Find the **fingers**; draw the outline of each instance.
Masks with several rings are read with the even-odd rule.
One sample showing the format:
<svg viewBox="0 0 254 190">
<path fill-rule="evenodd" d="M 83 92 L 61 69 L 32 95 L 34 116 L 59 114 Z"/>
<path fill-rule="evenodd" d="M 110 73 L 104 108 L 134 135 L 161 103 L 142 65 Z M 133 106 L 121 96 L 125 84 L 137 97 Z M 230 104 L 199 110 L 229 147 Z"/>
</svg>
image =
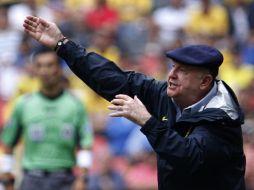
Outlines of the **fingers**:
<svg viewBox="0 0 254 190">
<path fill-rule="evenodd" d="M 25 18 L 28 20 L 30 20 L 36 22 L 38 18 L 39 17 L 37 17 L 30 15 Z"/>
<path fill-rule="evenodd" d="M 122 106 L 113 105 L 109 105 L 111 106 L 107 106 L 109 107 L 107 108 L 113 112 L 109 113 L 109 116 L 114 117 L 119 117 L 124 116 L 125 112 L 126 111 L 124 111 Z"/>
<path fill-rule="evenodd" d="M 112 105 L 108 106 L 108 109 L 114 111 L 123 111 L 123 110 L 122 106 Z"/>
<path fill-rule="evenodd" d="M 36 32 L 36 29 L 33 27 L 29 25 L 25 24 L 23 24 L 23 25 L 25 32 L 28 32 L 30 34 Z"/>
<path fill-rule="evenodd" d="M 34 28 L 38 25 L 39 19 L 39 18 L 31 16 L 29 16 L 24 20 L 24 24 L 29 25 L 27 26 L 34 27 Z"/>
<path fill-rule="evenodd" d="M 42 25 L 44 27 L 48 27 L 51 25 L 48 22 L 43 19 L 37 17 L 31 16 L 27 16 L 25 20 L 24 19 L 24 23 L 23 25 L 25 29 L 25 31 L 30 32 L 36 32 L 37 27 L 40 25 Z"/>
<path fill-rule="evenodd" d="M 133 103 L 136 104 L 143 105 L 141 101 L 136 96 L 135 99 L 132 99 L 130 96 L 122 94 L 118 94 L 120 95 L 116 95 L 115 97 L 116 98 L 111 101 L 112 105 L 108 106 L 108 109 L 112 111 L 114 111 L 108 115 L 115 117 L 124 116 L 128 115 L 133 106 L 134 106 Z"/>
<path fill-rule="evenodd" d="M 23 25 L 24 28 L 26 32 L 36 32 L 36 28 L 32 25 L 28 22 L 30 21 L 26 21 L 26 19 Z"/>
<path fill-rule="evenodd" d="M 112 104 L 119 105 L 123 105 L 127 102 L 125 101 L 129 101 L 133 100 L 130 96 L 122 94 L 117 95 L 115 96 L 116 98 L 111 101 Z M 143 104 L 139 98 L 135 95 L 134 97 L 134 101 L 138 103 L 139 105 L 143 105 Z"/>
<path fill-rule="evenodd" d="M 115 96 L 116 98 L 125 100 L 125 101 L 133 99 L 129 96 L 124 94 L 119 94 Z"/>
<path fill-rule="evenodd" d="M 25 31 L 26 32 L 33 36 L 36 32 L 36 31 L 38 24 L 38 19 L 37 17 L 29 16 L 25 19 L 23 26 Z"/>
<path fill-rule="evenodd" d="M 126 95 L 120 94 L 118 95 L 117 95 L 114 97 L 116 98 L 111 101 L 112 105 L 108 106 L 108 109 L 112 111 L 109 115 L 109 116 L 114 117 L 118 117 L 125 116 L 126 112 L 126 110 L 124 110 L 126 104 L 128 100 L 132 100 L 132 98 Z"/>
<path fill-rule="evenodd" d="M 111 103 L 115 105 L 124 105 L 126 101 L 128 101 L 132 100 L 132 98 L 128 96 L 123 94 L 120 94 L 118 95 L 115 96 L 115 99 L 112 100 Z"/>
<path fill-rule="evenodd" d="M 124 105 L 124 101 L 126 100 L 120 99 L 113 99 L 111 102 L 112 104 L 117 105 Z"/>
<path fill-rule="evenodd" d="M 39 18 L 39 22 L 44 26 L 47 27 L 51 26 L 50 25 L 48 22 L 41 18 Z"/>
</svg>

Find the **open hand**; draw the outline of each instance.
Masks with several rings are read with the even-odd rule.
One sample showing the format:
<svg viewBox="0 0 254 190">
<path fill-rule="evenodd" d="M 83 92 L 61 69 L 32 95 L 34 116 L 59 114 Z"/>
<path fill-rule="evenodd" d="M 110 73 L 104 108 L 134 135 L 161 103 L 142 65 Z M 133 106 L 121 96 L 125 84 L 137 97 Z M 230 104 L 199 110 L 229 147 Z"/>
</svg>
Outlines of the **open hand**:
<svg viewBox="0 0 254 190">
<path fill-rule="evenodd" d="M 119 94 L 120 95 L 116 95 L 115 99 L 114 99 L 111 101 L 112 105 L 108 106 L 109 109 L 113 111 L 113 112 L 109 114 L 110 116 L 115 117 L 124 117 L 128 119 L 141 126 L 142 126 L 148 121 L 151 116 L 151 115 L 143 104 L 138 98 L 139 97 L 135 96 L 134 99 L 127 95 Z"/>
<path fill-rule="evenodd" d="M 24 31 L 28 33 L 28 34 L 39 42 L 48 47 L 53 48 L 55 47 L 58 41 L 64 37 L 63 35 L 55 23 L 49 22 L 46 21 L 38 17 L 32 16 L 27 16 L 25 20 L 24 21 L 23 28 L 24 26 Z"/>
</svg>

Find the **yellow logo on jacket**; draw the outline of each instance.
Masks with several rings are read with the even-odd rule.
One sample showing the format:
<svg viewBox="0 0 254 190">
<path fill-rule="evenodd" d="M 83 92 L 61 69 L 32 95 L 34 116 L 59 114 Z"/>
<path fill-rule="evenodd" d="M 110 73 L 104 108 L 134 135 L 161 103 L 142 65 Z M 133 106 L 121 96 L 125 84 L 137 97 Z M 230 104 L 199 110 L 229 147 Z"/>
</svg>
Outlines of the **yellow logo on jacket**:
<svg viewBox="0 0 254 190">
<path fill-rule="evenodd" d="M 163 116 L 161 120 L 164 121 L 168 121 L 168 118 L 165 116 Z"/>
</svg>

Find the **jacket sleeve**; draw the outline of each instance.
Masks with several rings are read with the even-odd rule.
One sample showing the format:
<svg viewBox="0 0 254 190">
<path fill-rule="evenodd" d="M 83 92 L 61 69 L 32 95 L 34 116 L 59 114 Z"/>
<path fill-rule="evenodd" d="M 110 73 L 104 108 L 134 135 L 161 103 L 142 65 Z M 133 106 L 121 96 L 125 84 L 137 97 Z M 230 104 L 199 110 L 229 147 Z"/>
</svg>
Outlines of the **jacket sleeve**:
<svg viewBox="0 0 254 190">
<path fill-rule="evenodd" d="M 179 133 L 172 129 L 169 123 L 163 123 L 152 117 L 147 122 L 141 129 L 141 130 L 146 136 L 148 140 L 160 159 L 167 160 L 170 164 L 173 169 L 177 172 L 183 172 L 194 173 L 199 170 L 215 166 L 217 167 L 220 166 L 222 167 L 225 162 L 230 159 L 234 145 L 230 143 L 228 139 L 223 137 L 223 132 L 228 133 L 227 136 L 232 136 L 235 132 L 229 130 L 238 130 L 236 129 L 232 129 L 224 131 L 217 126 L 198 126 L 194 128 L 194 129 L 188 137 L 182 137 Z"/>
<path fill-rule="evenodd" d="M 147 107 L 149 111 L 152 111 L 154 107 L 158 104 L 159 99 L 155 101 L 154 97 L 161 97 L 159 95 L 165 86 L 165 82 L 159 81 L 154 80 L 154 79 L 139 73 L 132 71 L 128 71 L 124 72 L 115 64 L 111 61 L 93 52 L 87 54 L 86 50 L 80 47 L 73 42 L 69 41 L 59 49 L 58 54 L 60 57 L 64 59 L 72 71 L 85 83 L 92 89 L 101 96 L 110 101 L 118 94 L 126 94 L 132 97 L 136 94 Z"/>
</svg>

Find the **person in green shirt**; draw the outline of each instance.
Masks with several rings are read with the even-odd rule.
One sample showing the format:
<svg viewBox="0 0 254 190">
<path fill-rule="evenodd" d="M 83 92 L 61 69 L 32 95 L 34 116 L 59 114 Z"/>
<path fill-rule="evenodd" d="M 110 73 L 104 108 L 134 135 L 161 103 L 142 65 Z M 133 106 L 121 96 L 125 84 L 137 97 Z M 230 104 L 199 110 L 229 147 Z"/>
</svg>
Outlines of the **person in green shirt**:
<svg viewBox="0 0 254 190">
<path fill-rule="evenodd" d="M 54 51 L 45 47 L 41 47 L 33 54 L 33 59 L 41 85 L 39 91 L 23 95 L 17 100 L 10 118 L 5 127 L 1 136 L 1 142 L 4 148 L 4 154 L 2 158 L 2 173 L 9 173 L 12 171 L 13 161 L 12 152 L 19 139 L 23 138 L 24 148 L 22 162 L 22 166 L 24 173 L 21 185 L 21 190 L 31 190 L 38 189 L 42 190 L 57 189 L 59 190 L 68 189 L 81 184 L 85 186 L 85 180 L 87 176 L 88 170 L 92 163 L 92 159 L 91 148 L 93 139 L 91 126 L 89 124 L 89 119 L 83 103 L 65 87 L 64 78 L 60 60 Z M 79 167 L 79 175 L 74 175 L 73 170 L 75 166 Z"/>
</svg>

